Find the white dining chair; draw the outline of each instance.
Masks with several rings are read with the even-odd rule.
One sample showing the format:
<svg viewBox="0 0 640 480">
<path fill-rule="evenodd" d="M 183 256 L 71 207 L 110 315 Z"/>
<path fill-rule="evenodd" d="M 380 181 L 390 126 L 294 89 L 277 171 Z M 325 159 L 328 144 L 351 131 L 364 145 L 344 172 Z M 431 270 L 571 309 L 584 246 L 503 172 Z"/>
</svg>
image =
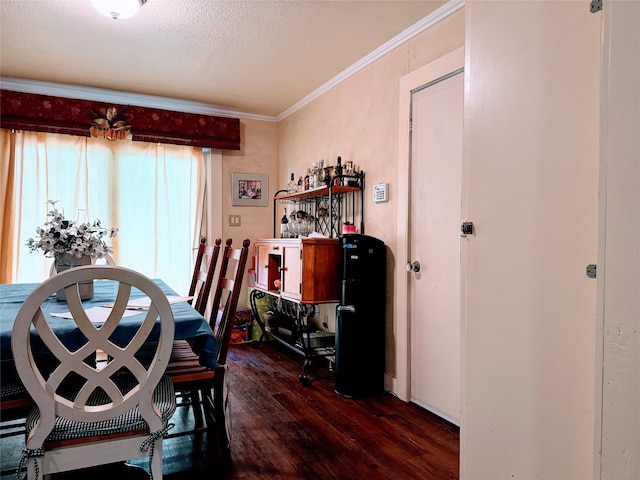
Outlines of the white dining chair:
<svg viewBox="0 0 640 480">
<path fill-rule="evenodd" d="M 27 464 L 27 478 L 31 480 L 50 474 L 121 461 L 141 456 L 150 456 L 151 478 L 162 479 L 162 440 L 170 427 L 168 421 L 175 410 L 175 393 L 170 379 L 163 375 L 171 355 L 174 332 L 173 314 L 165 294 L 152 280 L 132 270 L 115 266 L 85 266 L 68 270 L 51 277 L 39 286 L 27 297 L 16 318 L 12 332 L 11 346 L 17 373 L 36 405 L 27 418 L 25 446 L 19 468 Z M 65 288 L 68 309 L 77 327 L 86 340 L 82 347 L 71 350 L 59 339 L 50 326 L 50 319 L 41 306 L 54 292 Z M 83 308 L 78 288 L 79 283 L 99 279 L 117 281 L 117 296 L 108 317 L 102 325 L 92 323 L 88 312 Z M 149 309 L 140 313 L 140 326 L 126 345 L 115 344 L 112 337 L 123 317 L 133 287 L 152 300 Z M 35 334 L 59 363 L 52 371 L 50 361 L 47 368 L 40 365 L 32 349 Z M 136 354 L 143 345 L 148 348 L 148 340 L 156 346 L 153 357 L 149 363 L 137 359 Z M 98 368 L 92 356 L 99 348 L 108 355 L 107 364 Z"/>
</svg>

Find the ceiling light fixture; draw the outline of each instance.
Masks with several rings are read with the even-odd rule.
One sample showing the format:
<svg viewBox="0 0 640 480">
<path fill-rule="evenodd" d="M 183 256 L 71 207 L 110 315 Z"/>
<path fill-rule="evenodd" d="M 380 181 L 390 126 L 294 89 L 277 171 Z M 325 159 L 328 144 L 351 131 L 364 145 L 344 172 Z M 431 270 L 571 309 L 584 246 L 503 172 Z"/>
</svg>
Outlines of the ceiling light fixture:
<svg viewBox="0 0 640 480">
<path fill-rule="evenodd" d="M 91 3 L 96 10 L 101 13 L 116 20 L 129 18 L 135 15 L 140 7 L 144 5 L 148 0 L 91 0 Z"/>
</svg>

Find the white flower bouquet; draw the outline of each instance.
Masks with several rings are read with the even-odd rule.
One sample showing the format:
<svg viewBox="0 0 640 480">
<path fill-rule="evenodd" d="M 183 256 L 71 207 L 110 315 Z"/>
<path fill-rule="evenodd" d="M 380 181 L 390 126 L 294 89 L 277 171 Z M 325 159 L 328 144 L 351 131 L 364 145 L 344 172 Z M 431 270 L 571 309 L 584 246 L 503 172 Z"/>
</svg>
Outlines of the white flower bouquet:
<svg viewBox="0 0 640 480">
<path fill-rule="evenodd" d="M 59 212 L 55 206 L 56 201 L 51 200 L 47 202 L 52 205 L 52 209 L 48 212 L 49 221 L 45 222 L 44 228 L 36 227 L 37 237 L 27 239 L 26 244 L 31 252 L 42 249 L 46 257 L 54 258 L 62 254 L 69 254 L 79 258 L 83 256 L 89 256 L 94 259 L 113 253 L 113 249 L 105 243 L 104 237 L 112 238 L 117 235 L 118 229 L 102 227 L 100 220 L 96 219 L 93 223 L 78 223 L 72 220 L 65 219 L 63 213 Z"/>
</svg>

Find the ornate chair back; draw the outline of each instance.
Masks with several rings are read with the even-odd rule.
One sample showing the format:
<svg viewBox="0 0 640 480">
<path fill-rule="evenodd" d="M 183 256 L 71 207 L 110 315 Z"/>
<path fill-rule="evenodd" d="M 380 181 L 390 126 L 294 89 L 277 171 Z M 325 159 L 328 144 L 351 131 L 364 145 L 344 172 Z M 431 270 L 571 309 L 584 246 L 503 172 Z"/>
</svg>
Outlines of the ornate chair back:
<svg viewBox="0 0 640 480">
<path fill-rule="evenodd" d="M 85 266 L 71 269 L 53 276 L 39 286 L 27 297 L 16 318 L 12 332 L 11 346 L 17 371 L 25 387 L 39 409 L 39 421 L 29 430 L 25 448 L 29 451 L 46 450 L 45 441 L 51 441 L 50 434 L 59 427 L 60 417 L 69 422 L 82 422 L 89 431 L 92 427 L 88 424 L 115 420 L 124 430 L 128 426 L 137 431 L 142 427 L 127 425 L 121 417 L 137 407 L 148 432 L 157 432 L 165 428 L 165 422 L 153 398 L 155 389 L 162 377 L 170 358 L 174 333 L 173 315 L 165 294 L 152 280 L 132 270 L 114 266 Z M 78 329 L 78 333 L 86 340 L 82 346 L 73 351 L 64 344 L 50 326 L 51 319 L 42 306 L 52 294 L 64 288 L 70 313 Z M 80 299 L 78 284 L 94 280 L 111 280 L 115 282 L 116 299 L 106 321 L 100 326 L 92 322 Z M 116 344 L 111 337 L 121 321 L 133 288 L 150 298 L 151 302 L 138 329 L 126 345 Z M 54 368 L 49 364 L 44 372 L 32 350 L 35 341 L 42 342 L 59 363 Z M 136 357 L 136 353 L 148 340 L 157 345 L 152 361 L 143 363 Z M 94 362 L 94 353 L 100 349 L 110 358 L 100 369 Z M 110 443 L 106 442 L 102 447 L 105 459 L 114 459 L 109 453 Z M 170 398 L 175 398 L 171 387 Z"/>
</svg>

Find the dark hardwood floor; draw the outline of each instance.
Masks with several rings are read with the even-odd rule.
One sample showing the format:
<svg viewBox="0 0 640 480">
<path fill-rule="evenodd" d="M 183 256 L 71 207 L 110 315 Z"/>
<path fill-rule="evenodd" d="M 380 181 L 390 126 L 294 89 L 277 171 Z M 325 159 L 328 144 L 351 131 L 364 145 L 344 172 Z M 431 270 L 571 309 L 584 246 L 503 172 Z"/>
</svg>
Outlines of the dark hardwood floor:
<svg viewBox="0 0 640 480">
<path fill-rule="evenodd" d="M 342 480 L 413 479 L 458 479 L 459 429 L 413 404 L 403 402 L 390 395 L 358 400 L 344 398 L 334 393 L 332 373 L 320 361 L 314 364 L 310 385 L 304 386 L 298 382 L 302 360 L 267 343 L 255 349 L 245 344 L 231 347 L 229 355 L 229 375 L 231 402 L 232 465 L 224 469 L 208 460 L 206 435 L 189 435 L 164 441 L 164 471 L 166 480 L 233 479 L 338 479 Z M 120 466 L 54 476 L 55 480 L 148 478 L 145 472 Z M 0 440 L 3 480 L 14 479 L 16 474 L 8 471 L 17 465 L 22 445 L 22 437 L 16 436 Z M 194 421 L 188 408 L 179 408 L 173 419 L 177 429 Z M 135 460 L 132 464 L 146 467 L 146 460 Z"/>
</svg>

